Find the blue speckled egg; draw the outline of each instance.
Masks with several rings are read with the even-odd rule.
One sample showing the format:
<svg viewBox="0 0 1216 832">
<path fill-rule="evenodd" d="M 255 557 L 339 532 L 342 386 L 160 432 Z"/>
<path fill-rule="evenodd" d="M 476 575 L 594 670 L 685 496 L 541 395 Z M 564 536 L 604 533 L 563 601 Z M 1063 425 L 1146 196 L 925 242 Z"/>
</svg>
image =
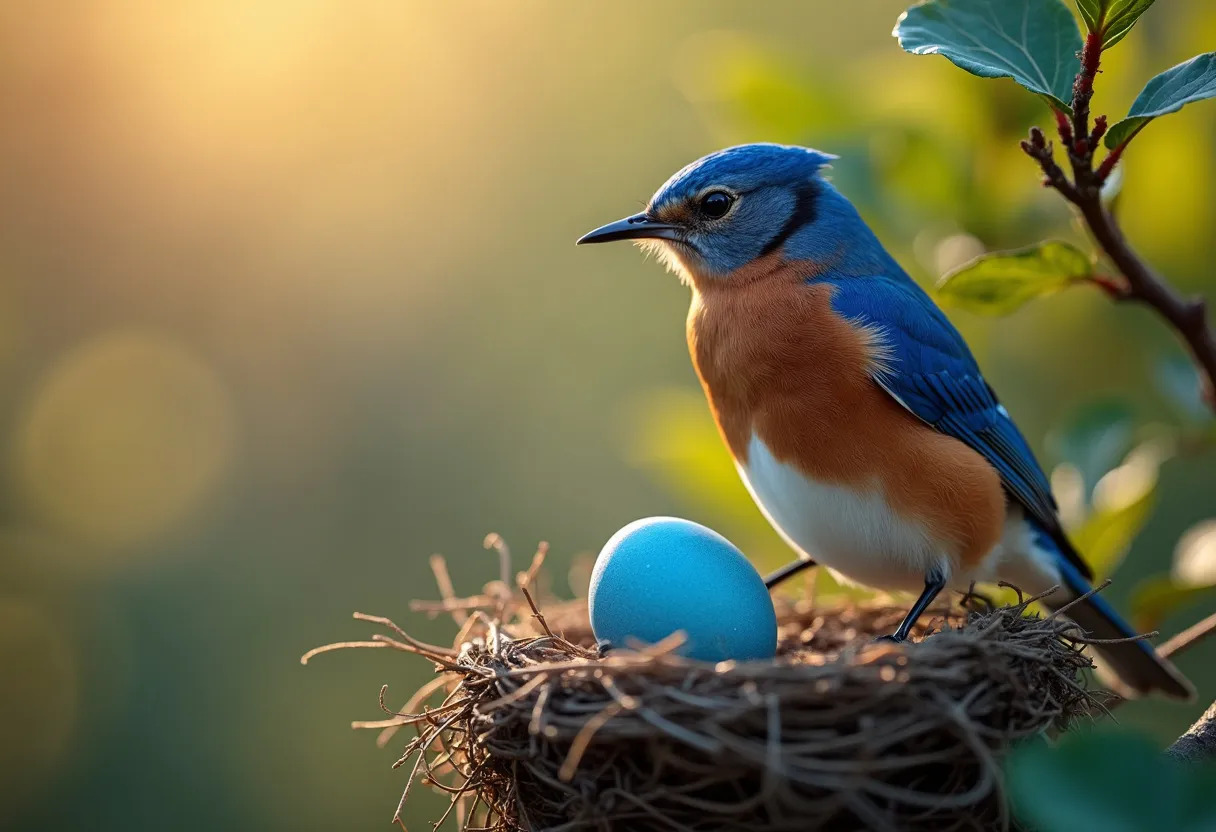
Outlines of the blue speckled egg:
<svg viewBox="0 0 1216 832">
<path fill-rule="evenodd" d="M 776 651 L 777 627 L 773 603 L 759 573 L 736 547 L 718 533 L 702 525 L 679 518 L 653 517 L 638 520 L 622 528 L 605 544 L 596 561 L 590 584 L 589 603 L 592 630 L 602 646 L 624 647 L 631 638 L 651 645 L 682 629 L 689 638 L 680 649 L 681 655 L 704 661 L 772 659 Z"/>
</svg>

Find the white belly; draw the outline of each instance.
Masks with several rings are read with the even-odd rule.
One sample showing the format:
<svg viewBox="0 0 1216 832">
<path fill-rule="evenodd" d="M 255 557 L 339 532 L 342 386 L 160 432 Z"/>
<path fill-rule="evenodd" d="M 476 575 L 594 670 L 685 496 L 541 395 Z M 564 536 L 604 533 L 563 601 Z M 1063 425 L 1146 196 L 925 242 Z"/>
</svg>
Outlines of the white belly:
<svg viewBox="0 0 1216 832">
<path fill-rule="evenodd" d="M 954 570 L 954 553 L 921 524 L 905 519 L 892 509 L 877 482 L 864 490 L 815 481 L 792 466 L 776 460 L 763 442 L 753 435 L 749 444 L 747 465 L 739 464 L 740 475 L 763 513 L 779 533 L 798 553 L 823 565 L 845 580 L 881 589 L 919 591 L 924 585 L 926 574 L 933 569 L 943 570 L 948 577 Z"/>
<path fill-rule="evenodd" d="M 931 530 L 893 511 L 877 482 L 868 491 L 815 481 L 792 466 L 776 460 L 765 445 L 754 435 L 749 444 L 748 464 L 738 466 L 742 479 L 764 515 L 788 544 L 803 556 L 824 565 L 842 580 L 881 589 L 921 591 L 927 573 L 934 568 L 944 571 L 953 589 L 966 590 L 972 581 L 1006 580 L 1032 594 L 1061 583 L 1053 554 L 1037 546 L 1019 507 L 1010 507 L 1001 541 L 972 569 L 961 569 L 950 543 L 936 539 Z"/>
</svg>

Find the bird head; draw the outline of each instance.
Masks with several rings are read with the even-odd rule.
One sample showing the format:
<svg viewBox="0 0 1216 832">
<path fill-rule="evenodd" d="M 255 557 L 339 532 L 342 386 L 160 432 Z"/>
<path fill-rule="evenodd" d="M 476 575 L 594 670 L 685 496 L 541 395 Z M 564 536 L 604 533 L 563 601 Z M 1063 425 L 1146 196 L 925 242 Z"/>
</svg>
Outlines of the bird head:
<svg viewBox="0 0 1216 832">
<path fill-rule="evenodd" d="M 578 240 L 579 245 L 629 239 L 653 250 L 676 272 L 721 278 L 782 247 L 790 237 L 815 220 L 817 202 L 826 184 L 817 175 L 820 169 L 836 157 L 807 148 L 769 144 L 749 144 L 724 149 L 701 158 L 678 171 L 653 195 L 645 211 L 594 230 Z"/>
</svg>

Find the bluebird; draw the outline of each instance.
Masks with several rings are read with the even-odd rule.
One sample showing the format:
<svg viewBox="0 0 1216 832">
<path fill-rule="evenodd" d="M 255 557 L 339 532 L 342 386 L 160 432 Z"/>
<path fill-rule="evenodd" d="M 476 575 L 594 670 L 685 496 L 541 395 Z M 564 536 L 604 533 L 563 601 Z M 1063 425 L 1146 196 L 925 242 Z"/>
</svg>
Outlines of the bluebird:
<svg viewBox="0 0 1216 832">
<path fill-rule="evenodd" d="M 1092 572 L 1067 538 L 1044 471 L 953 324 L 887 252 L 847 199 L 821 174 L 833 155 L 795 146 L 750 143 L 709 154 L 678 171 L 655 193 L 645 210 L 582 236 L 580 244 L 630 240 L 653 252 L 693 290 L 686 328 L 690 353 L 723 440 L 757 506 L 800 558 L 765 580 L 769 587 L 817 562 L 845 582 L 920 594 L 890 639 L 904 642 L 918 618 L 945 587 L 966 591 L 973 581 L 1003 580 L 1036 594 L 1059 587 L 1044 603 L 1058 609 L 1091 591 Z M 1149 644 L 1140 640 L 1096 646 L 1127 691 L 1140 694 L 1156 691 L 1184 699 L 1194 694 L 1190 682 Z M 1103 597 L 1092 595 L 1067 607 L 1066 614 L 1095 639 L 1129 638 L 1135 634 Z"/>
</svg>

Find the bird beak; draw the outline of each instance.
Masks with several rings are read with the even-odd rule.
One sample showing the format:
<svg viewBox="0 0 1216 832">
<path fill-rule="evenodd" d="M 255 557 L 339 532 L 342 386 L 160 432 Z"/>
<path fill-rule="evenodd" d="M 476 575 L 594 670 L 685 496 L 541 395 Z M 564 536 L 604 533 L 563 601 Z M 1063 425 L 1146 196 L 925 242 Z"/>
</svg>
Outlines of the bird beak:
<svg viewBox="0 0 1216 832">
<path fill-rule="evenodd" d="M 653 220 L 644 213 L 640 213 L 603 226 L 586 234 L 577 241 L 578 245 L 596 243 L 653 238 L 679 241 L 681 239 L 679 226 Z"/>
</svg>

